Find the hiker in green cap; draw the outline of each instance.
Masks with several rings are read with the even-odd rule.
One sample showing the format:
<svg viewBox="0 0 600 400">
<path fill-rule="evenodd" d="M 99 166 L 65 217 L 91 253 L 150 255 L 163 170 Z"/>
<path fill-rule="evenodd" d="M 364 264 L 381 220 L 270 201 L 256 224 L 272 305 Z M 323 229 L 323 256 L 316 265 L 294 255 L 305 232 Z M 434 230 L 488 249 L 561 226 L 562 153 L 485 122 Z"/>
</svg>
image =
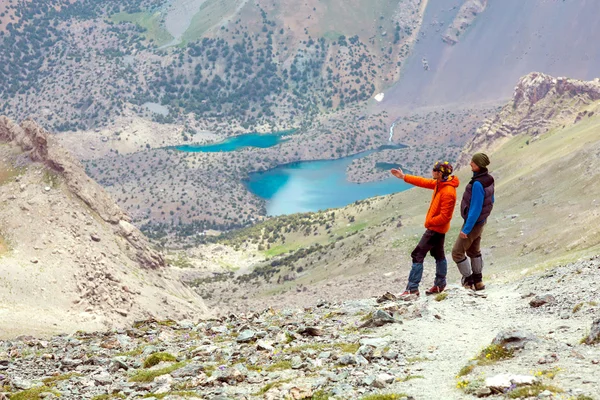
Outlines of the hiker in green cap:
<svg viewBox="0 0 600 400">
<path fill-rule="evenodd" d="M 460 210 L 464 223 L 453 247 L 452 254 L 453 259 L 456 263 L 461 274 L 463 287 L 475 290 L 482 290 L 486 288 L 482 277 L 483 263 L 480 248 L 481 237 L 487 220 L 493 208 L 494 200 L 494 179 L 489 173 L 487 167 L 490 163 L 488 156 L 482 152 L 474 154 L 470 163 L 473 175 L 463 194 Z"/>
</svg>

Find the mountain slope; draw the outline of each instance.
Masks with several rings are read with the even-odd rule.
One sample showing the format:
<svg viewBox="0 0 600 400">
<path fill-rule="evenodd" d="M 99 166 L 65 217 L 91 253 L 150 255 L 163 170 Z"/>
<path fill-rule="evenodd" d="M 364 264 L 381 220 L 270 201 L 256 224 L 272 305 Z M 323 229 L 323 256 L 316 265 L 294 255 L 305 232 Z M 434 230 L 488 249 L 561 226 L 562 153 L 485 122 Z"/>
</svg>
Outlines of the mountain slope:
<svg viewBox="0 0 600 400">
<path fill-rule="evenodd" d="M 382 108 L 392 113 L 393 109 L 453 104 L 470 104 L 509 99 L 514 82 L 521 76 L 533 71 L 540 71 L 556 76 L 566 76 L 584 80 L 595 79 L 600 62 L 600 52 L 590 45 L 598 35 L 600 27 L 594 17 L 600 10 L 600 4 L 596 2 L 551 1 L 539 0 L 528 1 L 512 0 L 487 2 L 485 10 L 476 16 L 474 22 L 458 37 L 458 43 L 452 45 L 441 41 L 446 27 L 451 26 L 460 9 L 460 4 L 472 2 L 449 2 L 445 0 L 429 0 L 419 37 L 410 58 L 404 65 L 401 79 L 385 93 L 385 99 L 375 109 L 379 112 Z M 422 61 L 425 57 L 430 69 L 424 70 Z"/>
<path fill-rule="evenodd" d="M 80 329 L 97 329 L 109 326 L 120 326 L 137 318 L 152 315 L 189 316 L 208 312 L 201 299 L 180 283 L 176 272 L 166 267 L 162 255 L 151 248 L 144 236 L 128 222 L 128 218 L 114 203 L 101 187 L 86 176 L 82 166 L 64 150 L 55 144 L 55 139 L 30 120 L 18 126 L 5 117 L 0 117 L 0 142 L 2 179 L 0 187 L 0 228 L 2 239 L 0 302 L 3 322 L 0 335 L 7 336 L 23 332 L 42 334 Z"/>
<path fill-rule="evenodd" d="M 519 81 L 513 100 L 504 107 L 497 116 L 484 124 L 462 157 L 463 167 L 473 152 L 484 150 L 491 156 L 491 172 L 496 178 L 496 205 L 486 227 L 483 243 L 486 281 L 497 282 L 515 279 L 524 274 L 594 254 L 600 249 L 600 232 L 596 228 L 600 215 L 597 207 L 600 191 L 595 183 L 599 173 L 595 167 L 600 149 L 597 139 L 600 128 L 599 83 L 555 78 L 540 74 L 532 74 Z M 432 193 L 426 190 L 412 189 L 395 195 L 365 200 L 341 209 L 313 214 L 290 216 L 241 232 L 228 241 L 237 248 L 252 252 L 260 245 L 259 255 L 266 257 L 249 276 L 240 276 L 237 281 L 250 281 L 243 293 L 256 291 L 274 296 L 269 301 L 306 303 L 322 292 L 335 299 L 351 298 L 386 290 L 397 290 L 404 286 L 410 265 L 410 253 L 424 230 L 422 225 Z M 447 250 L 452 245 L 462 222 L 456 208 L 451 230 L 447 236 Z M 235 297 L 230 283 L 214 282 L 212 288 L 203 284 L 202 292 L 228 290 L 227 297 Z M 460 194 L 471 176 L 470 169 L 464 167 L 456 172 L 462 183 L 459 189 Z M 423 285 L 428 285 L 434 267 L 428 259 Z M 459 277 L 451 262 L 450 279 L 456 281 Z M 249 295 L 252 304 L 264 303 L 269 297 L 254 299 Z M 253 287 L 254 281 L 264 285 L 258 289 Z"/>
</svg>

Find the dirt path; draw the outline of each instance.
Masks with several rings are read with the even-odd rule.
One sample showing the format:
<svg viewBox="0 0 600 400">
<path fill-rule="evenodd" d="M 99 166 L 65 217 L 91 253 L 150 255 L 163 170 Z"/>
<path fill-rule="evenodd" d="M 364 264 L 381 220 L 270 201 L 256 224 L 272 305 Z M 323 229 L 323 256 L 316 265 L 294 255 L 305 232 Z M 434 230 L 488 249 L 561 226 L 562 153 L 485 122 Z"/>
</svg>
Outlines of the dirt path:
<svg viewBox="0 0 600 400">
<path fill-rule="evenodd" d="M 523 312 L 523 307 L 528 307 L 529 298 L 524 299 L 516 285 L 492 287 L 484 292 L 487 297 L 480 297 L 459 287 L 449 288 L 447 300 L 437 302 L 432 298 L 421 297 L 418 301 L 423 303 L 423 317 L 408 321 L 401 325 L 390 325 L 378 331 L 378 335 L 389 335 L 405 342 L 405 347 L 420 353 L 423 360 L 409 365 L 412 374 L 421 378 L 394 384 L 389 391 L 406 393 L 418 399 L 463 399 L 472 397 L 456 387 L 458 372 L 491 343 L 498 333 L 505 330 L 516 329 L 531 333 L 538 339 L 530 344 L 513 359 L 501 361 L 488 366 L 476 366 L 474 372 L 460 379 L 472 380 L 504 373 L 540 376 L 542 370 L 555 369 L 559 372 L 551 383 L 567 391 L 564 397 L 557 395 L 551 398 L 569 398 L 568 391 L 573 395 L 579 390 L 589 393 L 600 392 L 593 368 L 600 357 L 600 348 L 580 345 L 579 341 L 590 328 L 591 318 L 570 318 L 568 322 L 552 314 L 542 313 L 538 315 Z M 543 365 L 537 362 L 551 352 L 558 355 L 556 363 Z M 577 345 L 583 348 L 574 350 Z"/>
</svg>

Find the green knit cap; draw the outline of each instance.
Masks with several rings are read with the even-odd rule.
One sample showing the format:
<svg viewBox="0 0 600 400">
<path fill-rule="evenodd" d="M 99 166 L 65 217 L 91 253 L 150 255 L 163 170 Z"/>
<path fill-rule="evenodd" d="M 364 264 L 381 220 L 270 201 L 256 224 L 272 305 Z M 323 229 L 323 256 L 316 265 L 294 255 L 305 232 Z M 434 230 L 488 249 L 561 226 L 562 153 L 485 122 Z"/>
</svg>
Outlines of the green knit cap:
<svg viewBox="0 0 600 400">
<path fill-rule="evenodd" d="M 481 168 L 487 168 L 487 167 L 490 163 L 490 161 L 487 155 L 483 153 L 477 153 L 473 155 L 472 160 L 475 164 Z"/>
</svg>

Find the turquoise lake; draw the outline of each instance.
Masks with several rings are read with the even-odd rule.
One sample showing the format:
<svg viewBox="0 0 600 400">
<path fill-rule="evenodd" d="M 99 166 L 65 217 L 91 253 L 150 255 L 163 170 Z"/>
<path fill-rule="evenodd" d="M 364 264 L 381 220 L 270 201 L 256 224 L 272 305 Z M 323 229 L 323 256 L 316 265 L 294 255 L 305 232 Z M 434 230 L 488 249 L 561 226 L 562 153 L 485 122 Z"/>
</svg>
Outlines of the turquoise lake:
<svg viewBox="0 0 600 400">
<path fill-rule="evenodd" d="M 404 147 L 400 145 L 385 145 L 377 149 L 334 160 L 302 161 L 278 166 L 270 170 L 250 173 L 248 180 L 243 182 L 251 192 L 267 201 L 267 215 L 279 215 L 322 210 L 341 207 L 366 198 L 399 192 L 407 189 L 411 186 L 393 176 L 382 181 L 359 184 L 346 181 L 346 168 L 354 159 L 361 158 L 379 150 Z M 208 152 L 235 151 L 246 147 L 268 148 L 281 143 L 290 132 L 280 132 L 271 134 L 246 134 L 231 138 L 219 143 L 207 145 L 189 145 L 176 147 L 179 151 L 192 152 Z M 393 164 L 377 163 L 376 169 L 389 169 Z"/>
<path fill-rule="evenodd" d="M 229 138 L 224 141 L 212 144 L 204 145 L 188 145 L 176 146 L 177 150 L 188 152 L 226 152 L 235 151 L 240 149 L 249 147 L 266 148 L 274 146 L 284 141 L 285 141 L 284 137 L 293 133 L 295 131 L 286 131 L 270 134 L 259 134 L 255 133 L 239 135 L 234 137 Z"/>
<path fill-rule="evenodd" d="M 278 215 L 321 210 L 342 207 L 359 200 L 371 197 L 399 192 L 407 189 L 411 186 L 393 176 L 382 181 L 358 184 L 346 181 L 346 169 L 353 159 L 364 157 L 365 153 L 353 156 L 335 160 L 305 161 L 282 165 L 268 171 L 251 173 L 245 184 L 250 191 L 262 198 L 267 200 L 267 215 Z"/>
</svg>

